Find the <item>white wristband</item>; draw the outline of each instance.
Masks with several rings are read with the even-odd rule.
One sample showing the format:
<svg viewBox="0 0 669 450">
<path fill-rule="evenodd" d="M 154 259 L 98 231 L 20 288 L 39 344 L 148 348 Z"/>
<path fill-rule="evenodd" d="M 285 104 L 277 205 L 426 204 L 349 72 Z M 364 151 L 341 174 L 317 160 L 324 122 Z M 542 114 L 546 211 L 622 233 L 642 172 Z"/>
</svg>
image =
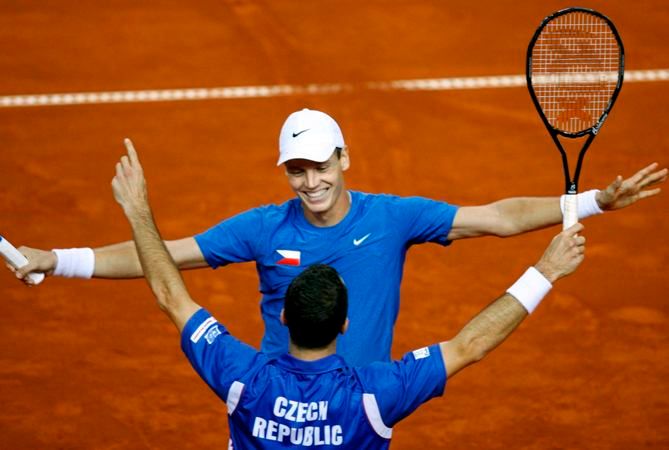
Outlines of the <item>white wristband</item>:
<svg viewBox="0 0 669 450">
<path fill-rule="evenodd" d="M 532 313 L 545 296 L 552 289 L 552 284 L 534 267 L 530 267 L 506 292 L 516 298 L 529 313 Z"/>
<path fill-rule="evenodd" d="M 71 278 L 84 278 L 88 279 L 92 277 L 95 269 L 95 252 L 90 248 L 74 248 L 70 249 L 55 249 L 51 250 L 57 255 L 57 261 L 53 275 Z"/>
<path fill-rule="evenodd" d="M 578 215 L 579 220 L 589 217 L 593 215 L 600 214 L 604 212 L 599 206 L 596 200 L 596 195 L 599 191 L 598 189 L 594 189 L 579 194 L 577 195 Z M 565 201 L 566 195 L 562 195 L 560 198 L 560 206 L 564 216 L 565 211 Z"/>
</svg>

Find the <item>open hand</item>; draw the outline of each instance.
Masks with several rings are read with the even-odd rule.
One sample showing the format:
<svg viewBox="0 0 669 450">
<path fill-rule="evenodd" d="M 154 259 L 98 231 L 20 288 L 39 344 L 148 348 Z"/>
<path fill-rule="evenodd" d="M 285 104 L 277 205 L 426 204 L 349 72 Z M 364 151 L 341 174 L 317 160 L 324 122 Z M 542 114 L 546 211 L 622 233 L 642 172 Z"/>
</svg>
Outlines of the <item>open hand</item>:
<svg viewBox="0 0 669 450">
<path fill-rule="evenodd" d="M 653 163 L 642 169 L 632 176 L 624 180 L 620 175 L 605 189 L 597 193 L 596 201 L 602 210 L 613 210 L 626 207 L 642 199 L 654 196 L 662 192 L 659 187 L 652 189 L 645 189 L 663 182 L 667 179 L 668 170 L 665 168 L 661 170 L 656 170 L 659 164 Z"/>
</svg>

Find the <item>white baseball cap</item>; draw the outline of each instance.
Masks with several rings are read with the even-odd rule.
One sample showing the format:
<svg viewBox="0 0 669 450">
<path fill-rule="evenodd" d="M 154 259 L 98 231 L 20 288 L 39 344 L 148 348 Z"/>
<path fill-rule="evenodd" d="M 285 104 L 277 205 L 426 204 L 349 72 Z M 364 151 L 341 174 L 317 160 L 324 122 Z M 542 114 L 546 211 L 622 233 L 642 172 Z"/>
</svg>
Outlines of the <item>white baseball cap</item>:
<svg viewBox="0 0 669 450">
<path fill-rule="evenodd" d="M 333 118 L 322 112 L 305 108 L 289 115 L 282 127 L 279 139 L 279 147 L 280 153 L 277 166 L 289 160 L 296 159 L 304 159 L 317 162 L 323 162 L 329 159 L 336 148 L 343 148 L 345 144 L 340 128 Z"/>
</svg>

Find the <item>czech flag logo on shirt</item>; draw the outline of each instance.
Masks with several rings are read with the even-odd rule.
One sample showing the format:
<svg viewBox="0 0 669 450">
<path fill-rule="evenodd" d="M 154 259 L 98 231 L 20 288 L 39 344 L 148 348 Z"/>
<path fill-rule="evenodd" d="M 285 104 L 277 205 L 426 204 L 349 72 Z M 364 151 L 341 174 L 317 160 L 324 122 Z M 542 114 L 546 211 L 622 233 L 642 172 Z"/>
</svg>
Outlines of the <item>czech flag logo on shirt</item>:
<svg viewBox="0 0 669 450">
<path fill-rule="evenodd" d="M 301 252 L 292 250 L 277 250 L 277 252 L 283 257 L 276 263 L 282 265 L 299 266 L 300 262 Z"/>
</svg>

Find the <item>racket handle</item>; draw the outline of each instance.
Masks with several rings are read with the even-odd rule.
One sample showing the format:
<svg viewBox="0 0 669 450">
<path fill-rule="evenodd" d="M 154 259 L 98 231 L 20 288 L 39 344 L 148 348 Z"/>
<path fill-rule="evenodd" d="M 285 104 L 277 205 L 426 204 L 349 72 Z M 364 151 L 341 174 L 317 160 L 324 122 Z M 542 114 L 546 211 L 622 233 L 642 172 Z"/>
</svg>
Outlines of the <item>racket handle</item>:
<svg viewBox="0 0 669 450">
<path fill-rule="evenodd" d="M 577 194 L 567 194 L 565 197 L 564 209 L 563 220 L 563 230 L 570 227 L 578 222 L 578 211 Z"/>
<path fill-rule="evenodd" d="M 0 255 L 13 267 L 17 269 L 22 267 L 28 264 L 28 261 L 25 256 L 18 251 L 14 246 L 1 236 L 0 237 Z M 43 273 L 37 273 L 33 272 L 28 274 L 27 276 L 35 286 L 41 283 L 45 277 Z"/>
</svg>

